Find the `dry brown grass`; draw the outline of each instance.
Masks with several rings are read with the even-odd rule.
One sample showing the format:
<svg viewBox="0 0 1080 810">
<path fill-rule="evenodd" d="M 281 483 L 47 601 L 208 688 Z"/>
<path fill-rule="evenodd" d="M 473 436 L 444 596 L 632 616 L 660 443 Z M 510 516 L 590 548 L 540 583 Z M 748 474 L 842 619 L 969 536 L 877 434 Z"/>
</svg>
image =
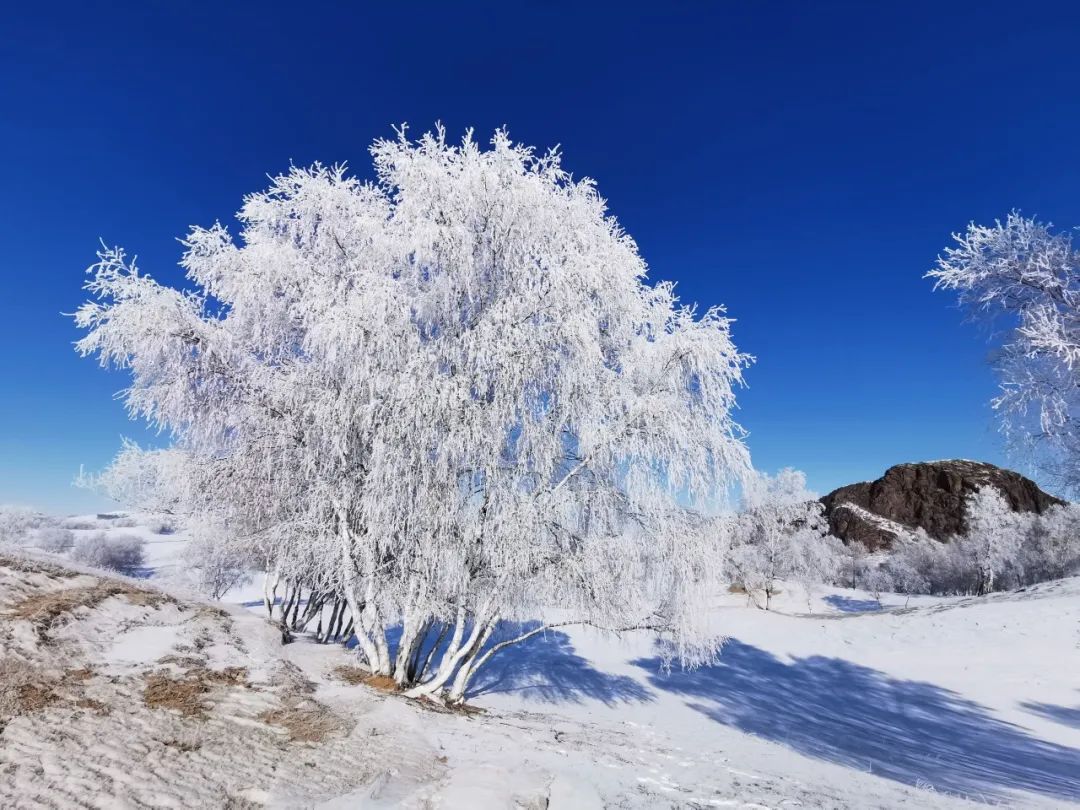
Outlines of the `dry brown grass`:
<svg viewBox="0 0 1080 810">
<path fill-rule="evenodd" d="M 58 701 L 59 697 L 47 684 L 31 683 L 19 686 L 16 690 L 16 700 L 21 713 L 28 713 L 41 710 Z"/>
<path fill-rule="evenodd" d="M 231 795 L 226 797 L 226 802 L 224 806 L 224 810 L 262 810 L 264 805 L 254 802 L 246 798 L 239 796 L 233 796 Z"/>
<path fill-rule="evenodd" d="M 8 554 L 0 553 L 0 567 L 8 568 L 15 571 L 26 573 L 41 574 L 53 578 L 67 579 L 79 576 L 79 572 L 46 561 Z"/>
<path fill-rule="evenodd" d="M 316 685 L 306 677 L 300 668 L 289 660 L 279 662 L 272 679 L 282 686 L 282 691 L 288 694 L 299 695 L 311 695 L 317 691 Z"/>
<path fill-rule="evenodd" d="M 205 670 L 200 673 L 200 676 L 215 684 L 248 686 L 247 678 L 248 672 L 247 667 L 237 666 L 232 667 L 227 667 L 222 670 Z"/>
<path fill-rule="evenodd" d="M 206 659 L 198 656 L 169 654 L 158 659 L 157 663 L 164 665 L 170 664 L 182 669 L 187 670 L 205 667 Z"/>
<path fill-rule="evenodd" d="M 263 722 L 283 728 L 288 732 L 290 741 L 303 742 L 321 742 L 329 737 L 346 731 L 348 727 L 344 719 L 333 713 L 325 706 L 311 699 L 305 699 L 293 705 L 263 712 L 259 717 Z"/>
<path fill-rule="evenodd" d="M 175 599 L 157 591 L 135 588 L 137 587 L 127 586 L 123 583 L 115 583 L 121 586 L 121 590 L 115 595 L 121 595 L 130 603 L 137 606 L 146 606 L 156 608 L 166 603 L 175 603 Z"/>
<path fill-rule="evenodd" d="M 333 670 L 333 674 L 339 679 L 351 685 L 363 684 L 382 691 L 391 692 L 399 692 L 400 688 L 392 677 L 373 674 L 360 666 L 340 665 Z"/>
<path fill-rule="evenodd" d="M 0 661 L 0 720 L 27 714 L 44 709 L 58 701 L 59 697 L 54 688 L 56 684 L 55 679 L 49 677 L 46 671 L 41 668 L 21 660 L 9 658 Z"/>
<path fill-rule="evenodd" d="M 76 700 L 75 707 L 92 711 L 100 715 L 106 715 L 111 712 L 111 708 L 106 704 L 93 698 L 84 697 Z"/>
<path fill-rule="evenodd" d="M 208 618 L 222 621 L 231 625 L 232 619 L 228 612 L 221 608 L 210 605 L 199 605 L 196 611 L 196 618 Z"/>
<path fill-rule="evenodd" d="M 67 686 L 75 685 L 86 681 L 94 676 L 94 670 L 90 667 L 82 667 L 75 669 L 68 669 L 63 672 L 61 679 L 61 683 Z"/>
<path fill-rule="evenodd" d="M 188 753 L 197 751 L 201 749 L 201 744 L 198 740 L 193 741 L 173 739 L 163 741 L 163 745 L 176 749 L 182 752 Z"/>
<path fill-rule="evenodd" d="M 210 684 L 198 678 L 188 678 L 178 679 L 160 672 L 147 675 L 144 679 L 146 684 L 143 693 L 143 702 L 150 707 L 176 711 L 185 716 L 201 718 L 205 717 L 208 707 L 203 697 L 211 691 Z"/>
<path fill-rule="evenodd" d="M 14 606 L 6 615 L 12 619 L 30 621 L 41 638 L 47 637 L 49 631 L 58 624 L 61 618 L 81 608 L 92 609 L 110 597 L 121 596 L 133 604 L 155 607 L 174 600 L 162 593 L 137 588 L 126 583 L 114 580 L 103 580 L 91 585 L 72 587 L 48 591 L 30 596 Z"/>
<path fill-rule="evenodd" d="M 426 696 L 422 696 L 412 701 L 413 704 L 422 708 L 436 713 L 445 714 L 457 714 L 467 716 L 484 715 L 486 713 L 484 709 L 466 704 L 457 703 L 453 704 L 436 700 Z"/>
<path fill-rule="evenodd" d="M 209 708 L 204 698 L 216 687 L 249 686 L 247 679 L 248 672 L 245 667 L 228 667 L 223 670 L 209 670 L 196 659 L 197 665 L 191 668 L 181 677 L 175 677 L 161 670 L 144 676 L 145 685 L 143 693 L 143 701 L 147 706 L 177 711 L 186 716 L 204 718 Z"/>
</svg>

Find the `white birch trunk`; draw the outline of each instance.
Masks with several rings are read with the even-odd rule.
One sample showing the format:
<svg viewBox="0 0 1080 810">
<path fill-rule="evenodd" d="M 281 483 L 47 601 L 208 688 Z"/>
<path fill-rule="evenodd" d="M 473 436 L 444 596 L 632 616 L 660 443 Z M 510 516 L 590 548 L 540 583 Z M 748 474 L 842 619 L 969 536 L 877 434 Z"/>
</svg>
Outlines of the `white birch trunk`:
<svg viewBox="0 0 1080 810">
<path fill-rule="evenodd" d="M 407 697 L 432 696 L 442 689 L 466 659 L 476 654 L 481 645 L 481 640 L 488 628 L 488 624 L 492 617 L 495 597 L 491 596 L 484 604 L 476 617 L 473 629 L 465 643 L 455 650 L 448 649 L 437 673 L 431 680 L 419 685 L 406 693 Z M 460 628 L 455 626 L 455 637 L 459 640 L 464 628 L 463 611 L 459 609 Z"/>
<path fill-rule="evenodd" d="M 498 616 L 493 616 L 487 623 L 475 647 L 461 664 L 447 698 L 451 704 L 460 704 L 464 702 L 467 689 L 477 668 L 477 660 L 498 622 Z"/>
</svg>

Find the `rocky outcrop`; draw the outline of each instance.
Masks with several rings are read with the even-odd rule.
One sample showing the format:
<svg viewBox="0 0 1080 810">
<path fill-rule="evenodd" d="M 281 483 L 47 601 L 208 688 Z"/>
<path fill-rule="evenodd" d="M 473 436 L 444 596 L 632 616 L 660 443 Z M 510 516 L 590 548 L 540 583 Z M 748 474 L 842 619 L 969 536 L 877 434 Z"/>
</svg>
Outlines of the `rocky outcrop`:
<svg viewBox="0 0 1080 810">
<path fill-rule="evenodd" d="M 832 533 L 846 542 L 859 541 L 872 549 L 889 548 L 898 530 L 922 528 L 932 537 L 944 541 L 965 530 L 964 507 L 967 496 L 983 486 L 992 485 L 1005 497 L 1015 511 L 1040 513 L 1062 501 L 1041 490 L 1034 482 L 1018 473 L 986 463 L 963 460 L 946 460 L 930 462 L 901 464 L 889 468 L 880 479 L 840 487 L 821 499 Z"/>
</svg>

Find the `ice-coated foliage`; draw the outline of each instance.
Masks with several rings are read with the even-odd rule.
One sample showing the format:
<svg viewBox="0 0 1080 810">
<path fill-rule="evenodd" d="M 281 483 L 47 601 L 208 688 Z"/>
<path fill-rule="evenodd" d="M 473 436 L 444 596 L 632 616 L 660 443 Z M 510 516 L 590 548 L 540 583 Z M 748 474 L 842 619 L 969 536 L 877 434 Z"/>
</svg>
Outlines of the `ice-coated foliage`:
<svg viewBox="0 0 1080 810">
<path fill-rule="evenodd" d="M 538 154 L 498 131 L 486 150 L 469 136 L 454 146 L 440 129 L 413 142 L 404 135 L 373 144 L 376 182 L 363 183 L 339 167 L 294 168 L 243 202 L 238 240 L 219 224 L 191 231 L 182 263 L 193 289 L 173 290 L 142 274 L 121 249 L 103 249 L 86 288 L 97 298 L 77 311 L 81 352 L 130 371 L 128 410 L 171 432 L 182 455 L 184 510 L 242 540 L 268 571 L 268 606 L 279 582 L 297 582 L 348 601 L 359 646 L 372 669 L 406 683 L 420 680 L 415 663 L 428 633 L 445 636 L 443 665 L 416 688 L 461 699 L 483 648 L 502 618 L 528 618 L 556 603 L 578 620 L 606 627 L 647 626 L 665 630 L 675 654 L 690 663 L 710 657 L 718 640 L 700 625 L 702 599 L 724 556 L 697 513 L 750 469 L 741 431 L 730 415 L 747 358 L 734 347 L 723 310 L 682 307 L 668 282 L 647 283 L 645 264 L 588 179 L 574 180 L 562 169 L 558 153 Z M 385 631 L 401 624 L 400 653 L 392 661 Z M 146 455 L 134 450 L 120 462 L 140 470 Z"/>
<path fill-rule="evenodd" d="M 98 492 L 128 507 L 154 513 L 171 514 L 181 509 L 191 501 L 187 488 L 193 481 L 187 466 L 190 457 L 178 449 L 144 450 L 136 443 L 125 438 L 120 451 L 107 468 L 99 474 L 88 474 L 81 470 L 74 485 Z M 120 525 L 115 520 L 112 525 Z"/>
<path fill-rule="evenodd" d="M 1002 430 L 1014 445 L 1032 453 L 1047 473 L 1054 476 L 1068 492 L 1080 488 L 1080 435 L 1074 427 L 1080 412 L 1080 262 L 1068 232 L 1052 232 L 1051 226 L 1014 213 L 990 227 L 970 224 L 965 234 L 954 234 L 955 246 L 947 248 L 929 274 L 938 289 L 954 290 L 972 318 L 990 324 L 1002 341 L 995 360 L 1002 390 L 992 404 L 1000 416 Z"/>
<path fill-rule="evenodd" d="M 140 537 L 132 535 L 109 536 L 103 531 L 80 538 L 75 542 L 71 557 L 76 561 L 91 566 L 126 573 L 131 573 L 144 565 L 144 549 L 145 543 Z"/>
<path fill-rule="evenodd" d="M 1080 506 L 1073 504 L 1054 506 L 1042 514 L 1014 512 L 1001 494 L 992 487 L 983 487 L 969 497 L 966 516 L 967 528 L 965 534 L 943 543 L 932 539 L 920 530 L 897 537 L 889 555 L 869 574 L 877 590 L 905 593 L 930 593 L 944 595 L 979 594 L 1021 587 L 1080 572 Z M 860 585 L 869 588 L 866 579 Z"/>
<path fill-rule="evenodd" d="M 836 582 L 844 567 L 845 553 L 842 542 L 829 534 L 822 505 L 806 487 L 805 473 L 786 467 L 773 478 L 762 473 L 749 480 L 744 488 L 742 509 L 736 520 L 730 558 L 733 581 L 744 589 L 752 598 L 758 593 L 764 594 L 764 608 L 769 608 L 778 578 L 799 584 L 809 593 L 816 584 Z"/>
<path fill-rule="evenodd" d="M 0 505 L 0 545 L 12 545 L 25 542 L 29 534 L 45 522 L 45 516 L 26 507 L 11 505 Z"/>
<path fill-rule="evenodd" d="M 71 550 L 74 544 L 74 533 L 69 529 L 59 526 L 44 526 L 33 531 L 31 538 L 34 545 L 42 550 L 54 553 L 63 553 Z"/>
<path fill-rule="evenodd" d="M 966 518 L 967 530 L 962 543 L 971 557 L 978 574 L 978 592 L 984 594 L 994 590 L 995 580 L 1019 554 L 1021 539 L 1025 533 L 1023 524 L 1032 522 L 1015 512 L 997 489 L 985 485 L 970 496 L 966 505 Z"/>
<path fill-rule="evenodd" d="M 196 524 L 188 527 L 189 538 L 184 550 L 183 558 L 189 565 L 187 573 L 190 580 L 199 591 L 214 599 L 221 599 L 229 590 L 250 582 L 253 561 L 245 544 L 213 524 Z"/>
</svg>

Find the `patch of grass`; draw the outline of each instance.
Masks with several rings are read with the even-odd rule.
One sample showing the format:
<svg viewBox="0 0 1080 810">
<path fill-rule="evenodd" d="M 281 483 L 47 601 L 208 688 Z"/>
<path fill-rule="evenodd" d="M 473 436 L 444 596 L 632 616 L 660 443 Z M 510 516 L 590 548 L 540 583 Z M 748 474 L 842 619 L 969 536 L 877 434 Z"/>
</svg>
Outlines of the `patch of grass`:
<svg viewBox="0 0 1080 810">
<path fill-rule="evenodd" d="M 285 692 L 298 695 L 311 695 L 317 691 L 316 685 L 304 676 L 303 672 L 292 661 L 281 661 L 275 669 L 273 680 L 280 684 Z"/>
<path fill-rule="evenodd" d="M 40 637 L 45 638 L 62 617 L 80 608 L 92 609 L 110 597 L 121 596 L 134 605 L 156 607 L 174 600 L 162 593 L 138 588 L 126 583 L 114 580 L 103 580 L 91 585 L 72 587 L 48 591 L 30 596 L 17 604 L 5 614 L 10 618 L 29 621 L 34 627 Z"/>
<path fill-rule="evenodd" d="M 213 683 L 227 685 L 247 685 L 247 679 L 248 671 L 246 667 L 238 666 L 227 667 L 222 670 L 211 670 L 207 669 L 200 673 L 201 676 Z"/>
<path fill-rule="evenodd" d="M 330 736 L 345 732 L 347 728 L 346 722 L 323 705 L 313 700 L 305 699 L 294 705 L 266 711 L 259 715 L 259 719 L 268 724 L 283 728 L 288 732 L 290 741 L 301 742 L 321 742 Z"/>
<path fill-rule="evenodd" d="M 42 574 L 54 578 L 64 579 L 73 578 L 81 574 L 72 570 L 50 562 L 19 556 L 13 556 L 9 554 L 0 554 L 0 567 L 8 568 L 12 570 L 24 573 Z"/>
<path fill-rule="evenodd" d="M 195 659 L 196 665 L 188 669 L 182 677 L 174 677 L 163 670 L 144 676 L 145 685 L 143 693 L 143 701 L 148 707 L 174 710 L 191 717 L 205 717 L 208 707 L 204 698 L 216 687 L 249 686 L 247 679 L 248 671 L 245 667 L 227 667 L 222 670 L 213 670 L 206 668 L 201 660 Z"/>
<path fill-rule="evenodd" d="M 137 606 L 145 606 L 157 608 L 166 603 L 175 603 L 174 599 L 162 593 L 156 591 L 140 589 L 132 587 L 128 587 L 121 590 L 118 595 L 121 595 L 130 603 Z"/>
<path fill-rule="evenodd" d="M 206 618 L 219 620 L 223 621 L 231 626 L 232 619 L 228 612 L 221 608 L 210 605 L 199 605 L 195 613 L 196 618 Z"/>
<path fill-rule="evenodd" d="M 42 710 L 58 701 L 59 697 L 54 688 L 56 683 L 43 669 L 21 660 L 9 658 L 0 661 L 0 721 Z"/>
<path fill-rule="evenodd" d="M 93 698 L 83 697 L 75 701 L 75 706 L 82 709 L 93 711 L 99 715 L 108 715 L 111 711 L 110 707 L 106 704 Z"/>
<path fill-rule="evenodd" d="M 262 810 L 264 805 L 250 800 L 244 797 L 240 796 L 229 795 L 224 806 L 224 810 Z"/>
<path fill-rule="evenodd" d="M 76 669 L 69 669 L 65 670 L 61 678 L 61 682 L 65 685 L 72 685 L 86 681 L 93 677 L 95 671 L 90 667 L 83 667 Z"/>
<path fill-rule="evenodd" d="M 158 659 L 157 663 L 164 665 L 170 664 L 176 666 L 181 669 L 187 670 L 204 667 L 206 663 L 206 659 L 202 657 L 187 655 L 182 655 L 170 654 Z"/>
<path fill-rule="evenodd" d="M 201 743 L 198 741 L 192 741 L 173 739 L 163 741 L 164 746 L 174 748 L 185 753 L 195 752 L 201 749 Z"/>
<path fill-rule="evenodd" d="M 399 692 L 400 688 L 392 677 L 373 674 L 366 669 L 358 666 L 348 665 L 340 665 L 333 670 L 333 674 L 341 680 L 351 685 L 363 684 L 382 691 L 391 692 Z"/>
<path fill-rule="evenodd" d="M 176 711 L 185 716 L 200 718 L 204 718 L 208 709 L 203 697 L 211 691 L 210 684 L 198 678 L 189 678 L 177 679 L 159 672 L 147 675 L 144 679 L 146 684 L 143 693 L 143 703 L 152 708 L 158 708 Z"/>
<path fill-rule="evenodd" d="M 433 712 L 443 714 L 458 714 L 466 716 L 484 715 L 486 713 L 484 709 L 467 704 L 453 704 L 437 700 L 427 696 L 423 696 L 412 701 L 415 705 Z"/>
</svg>

